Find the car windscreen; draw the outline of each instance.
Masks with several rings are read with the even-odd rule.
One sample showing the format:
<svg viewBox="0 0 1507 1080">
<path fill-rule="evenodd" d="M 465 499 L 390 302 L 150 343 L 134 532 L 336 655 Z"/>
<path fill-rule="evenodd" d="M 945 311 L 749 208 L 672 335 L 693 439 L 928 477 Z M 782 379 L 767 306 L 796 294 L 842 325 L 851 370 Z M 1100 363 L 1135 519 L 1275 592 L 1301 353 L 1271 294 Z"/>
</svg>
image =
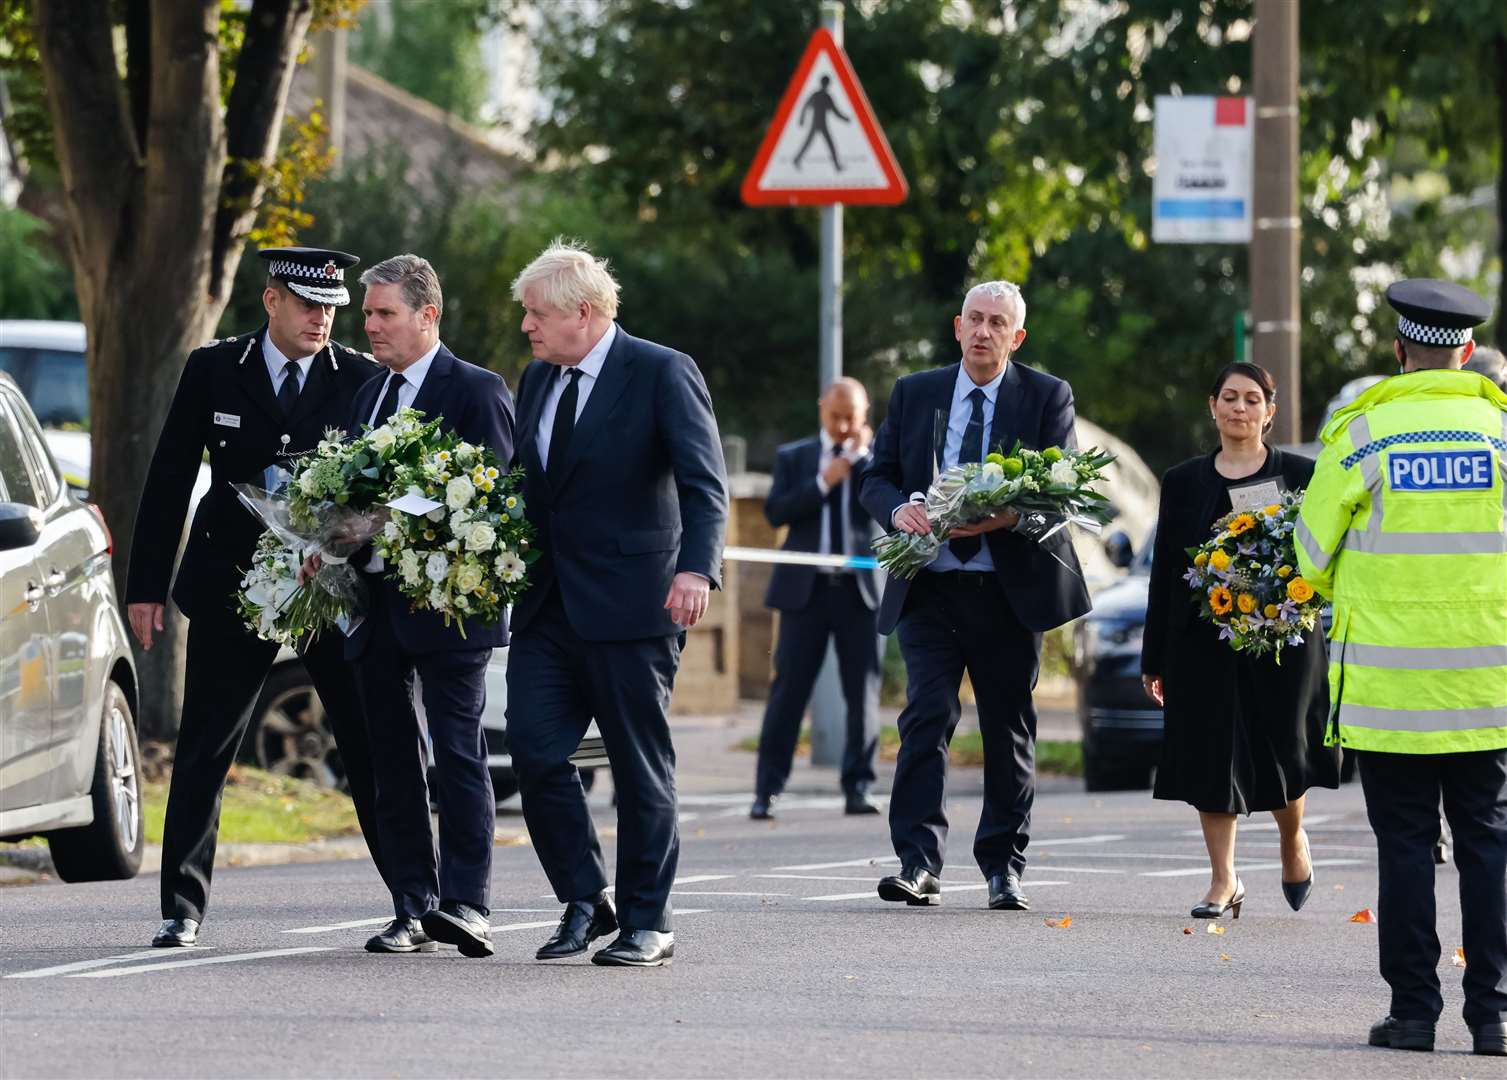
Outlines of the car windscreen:
<svg viewBox="0 0 1507 1080">
<path fill-rule="evenodd" d="M 29 386 L 23 385 L 23 390 L 38 420 L 44 427 L 63 428 L 87 428 L 89 417 L 88 386 L 84 353 L 43 349 L 33 351 Z"/>
</svg>

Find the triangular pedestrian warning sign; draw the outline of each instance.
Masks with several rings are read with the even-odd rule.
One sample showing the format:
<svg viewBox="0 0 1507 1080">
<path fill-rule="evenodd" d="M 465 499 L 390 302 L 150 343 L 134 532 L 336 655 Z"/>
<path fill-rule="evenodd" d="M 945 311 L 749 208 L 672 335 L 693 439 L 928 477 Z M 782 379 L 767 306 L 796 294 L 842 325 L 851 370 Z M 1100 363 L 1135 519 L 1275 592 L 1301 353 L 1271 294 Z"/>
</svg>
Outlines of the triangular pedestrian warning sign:
<svg viewBox="0 0 1507 1080">
<path fill-rule="evenodd" d="M 849 60 L 827 29 L 819 28 L 812 36 L 740 190 L 747 205 L 898 204 L 907 196 L 907 184 Z"/>
</svg>

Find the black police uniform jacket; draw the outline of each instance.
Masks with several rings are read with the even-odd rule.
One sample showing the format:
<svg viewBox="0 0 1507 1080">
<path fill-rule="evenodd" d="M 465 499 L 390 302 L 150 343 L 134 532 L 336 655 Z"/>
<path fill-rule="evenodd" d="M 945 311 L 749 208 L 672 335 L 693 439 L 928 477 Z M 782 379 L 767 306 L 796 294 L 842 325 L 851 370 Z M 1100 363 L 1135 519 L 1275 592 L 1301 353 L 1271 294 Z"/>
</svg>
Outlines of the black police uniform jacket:
<svg viewBox="0 0 1507 1080">
<path fill-rule="evenodd" d="M 188 501 L 207 450 L 213 483 L 196 510 L 171 596 L 189 619 L 215 610 L 229 611 L 264 526 L 241 502 L 231 486 L 237 483 L 260 483 L 268 466 L 289 464 L 291 458 L 314 449 L 328 428 L 345 425 L 357 390 L 380 369 L 370 357 L 334 342 L 316 354 L 291 415 L 285 417 L 275 397 L 262 349 L 265 325 L 258 331 L 206 344 L 189 355 L 153 457 L 139 507 L 126 588 L 127 603 L 165 603 Z"/>
</svg>

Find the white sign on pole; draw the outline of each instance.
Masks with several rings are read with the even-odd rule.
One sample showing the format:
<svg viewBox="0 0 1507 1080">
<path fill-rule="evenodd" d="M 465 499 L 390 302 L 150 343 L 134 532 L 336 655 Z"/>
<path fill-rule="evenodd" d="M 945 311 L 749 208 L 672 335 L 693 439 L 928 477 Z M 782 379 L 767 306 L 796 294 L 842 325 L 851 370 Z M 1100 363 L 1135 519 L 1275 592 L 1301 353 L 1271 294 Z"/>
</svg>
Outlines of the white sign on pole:
<svg viewBox="0 0 1507 1080">
<path fill-rule="evenodd" d="M 1153 185 L 1153 241 L 1163 243 L 1250 242 L 1252 230 L 1253 104 L 1250 98 L 1201 96 L 1187 97 L 1157 96 L 1155 100 L 1154 141 L 1156 168 Z"/>
</svg>

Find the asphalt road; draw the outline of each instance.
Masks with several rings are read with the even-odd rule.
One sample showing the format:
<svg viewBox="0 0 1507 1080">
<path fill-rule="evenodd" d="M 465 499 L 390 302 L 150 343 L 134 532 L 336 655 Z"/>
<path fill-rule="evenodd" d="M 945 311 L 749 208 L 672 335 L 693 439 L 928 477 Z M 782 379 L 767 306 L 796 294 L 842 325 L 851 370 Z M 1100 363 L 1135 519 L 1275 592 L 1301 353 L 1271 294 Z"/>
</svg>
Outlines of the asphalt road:
<svg viewBox="0 0 1507 1080">
<path fill-rule="evenodd" d="M 955 827 L 942 907 L 917 910 L 878 901 L 872 887 L 892 862 L 883 818 L 847 818 L 810 772 L 798 774 L 810 794 L 789 800 L 776 824 L 746 820 L 747 791 L 701 779 L 686 786 L 673 967 L 647 971 L 596 968 L 583 958 L 546 965 L 531 958 L 559 914 L 529 846 L 498 847 L 494 867 L 495 958 L 469 961 L 450 949 L 419 957 L 367 955 L 361 942 L 386 916 L 377 874 L 362 861 L 219 871 L 201 949 L 165 952 L 144 947 L 156 924 L 157 875 L 91 886 L 46 885 L 0 891 L 0 1075 L 18 1076 L 790 1076 L 1503 1077 L 1501 1064 L 1471 1055 L 1451 953 L 1460 940 L 1454 867 L 1439 874 L 1446 1010 L 1433 1056 L 1365 1048 L 1366 1027 L 1387 1010 L 1385 988 L 1376 972 L 1375 926 L 1349 922 L 1350 914 L 1375 904 L 1374 847 L 1355 786 L 1311 798 L 1317 894 L 1300 915 L 1283 904 L 1271 818 L 1253 818 L 1239 845 L 1249 897 L 1242 917 L 1214 936 L 1187 915 L 1207 883 L 1194 813 L 1135 792 L 1091 797 L 1068 780 L 1043 783 L 1025 885 L 1035 911 L 993 913 L 968 851 L 979 808 L 977 772 L 958 771 L 951 808 Z M 594 794 L 604 826 L 612 813 L 600 789 Z"/>
</svg>

